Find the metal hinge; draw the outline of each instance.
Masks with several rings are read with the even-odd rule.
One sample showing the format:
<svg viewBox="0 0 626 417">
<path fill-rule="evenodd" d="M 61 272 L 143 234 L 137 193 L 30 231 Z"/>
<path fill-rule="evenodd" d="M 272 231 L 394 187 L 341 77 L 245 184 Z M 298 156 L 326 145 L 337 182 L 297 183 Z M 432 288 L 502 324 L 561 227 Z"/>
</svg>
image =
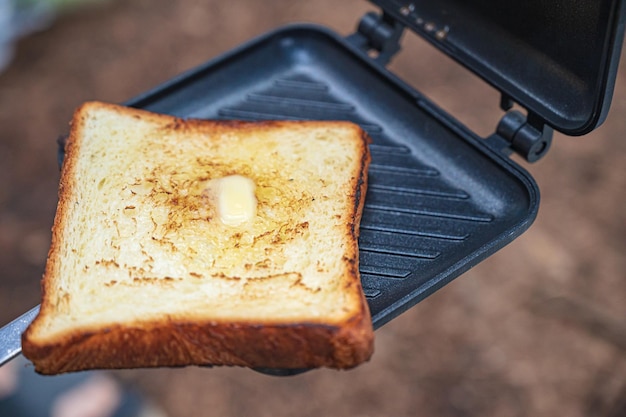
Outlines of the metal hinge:
<svg viewBox="0 0 626 417">
<path fill-rule="evenodd" d="M 553 129 L 549 126 L 540 118 L 531 113 L 527 116 L 516 110 L 511 110 L 513 103 L 509 97 L 502 96 L 501 107 L 506 113 L 499 122 L 495 133 L 486 139 L 487 143 L 494 148 L 509 155 L 513 152 L 517 153 L 529 162 L 535 162 L 542 158 L 546 154 L 550 147 L 553 135 Z"/>
<path fill-rule="evenodd" d="M 369 12 L 363 16 L 359 23 L 357 31 L 345 39 L 360 49 L 369 53 L 373 60 L 382 65 L 386 65 L 397 52 L 401 49 L 400 40 L 405 27 L 394 18 L 385 13 L 381 14 L 374 12 Z"/>
</svg>

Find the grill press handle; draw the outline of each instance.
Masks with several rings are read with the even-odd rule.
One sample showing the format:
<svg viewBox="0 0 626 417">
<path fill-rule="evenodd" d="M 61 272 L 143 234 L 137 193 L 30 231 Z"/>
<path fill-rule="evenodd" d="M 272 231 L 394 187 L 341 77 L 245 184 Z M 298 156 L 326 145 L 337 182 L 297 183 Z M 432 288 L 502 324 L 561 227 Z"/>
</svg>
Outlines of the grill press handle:
<svg viewBox="0 0 626 417">
<path fill-rule="evenodd" d="M 16 319 L 6 325 L 0 329 L 0 367 L 11 360 L 21 353 L 21 336 L 22 334 L 38 313 L 40 306 L 36 306 Z"/>
</svg>

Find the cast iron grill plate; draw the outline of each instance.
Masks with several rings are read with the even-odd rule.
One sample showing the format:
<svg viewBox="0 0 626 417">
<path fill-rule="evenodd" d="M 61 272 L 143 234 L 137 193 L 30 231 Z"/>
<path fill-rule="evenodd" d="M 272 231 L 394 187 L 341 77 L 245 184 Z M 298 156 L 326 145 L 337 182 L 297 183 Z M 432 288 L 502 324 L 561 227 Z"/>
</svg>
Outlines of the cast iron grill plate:
<svg viewBox="0 0 626 417">
<path fill-rule="evenodd" d="M 333 32 L 321 27 L 300 25 L 276 30 L 172 80 L 127 103 L 132 106 L 185 118 L 252 120 L 347 120 L 359 124 L 372 138 L 371 150 L 372 160 L 359 242 L 362 282 L 370 307 L 375 328 L 381 326 L 517 237 L 533 222 L 538 206 L 538 190 L 531 176 L 503 156 L 493 152 L 477 137 L 412 89 Z"/>
<path fill-rule="evenodd" d="M 333 32 L 319 26 L 297 25 L 271 32 L 125 103 L 135 107 L 185 118 L 256 120 L 347 120 L 359 124 L 372 138 L 371 150 L 372 158 L 359 240 L 361 277 L 375 329 L 383 325 L 513 240 L 530 226 L 536 215 L 539 202 L 538 188 L 531 176 L 501 153 L 490 148 L 478 137 L 419 93 L 369 58 L 367 54 Z M 20 335 L 38 312 L 38 306 L 0 329 L 0 366 L 20 352 Z M 303 370 L 261 369 L 270 375 L 293 375 Z M 59 151 L 59 162 L 63 157 L 63 147 Z"/>
</svg>

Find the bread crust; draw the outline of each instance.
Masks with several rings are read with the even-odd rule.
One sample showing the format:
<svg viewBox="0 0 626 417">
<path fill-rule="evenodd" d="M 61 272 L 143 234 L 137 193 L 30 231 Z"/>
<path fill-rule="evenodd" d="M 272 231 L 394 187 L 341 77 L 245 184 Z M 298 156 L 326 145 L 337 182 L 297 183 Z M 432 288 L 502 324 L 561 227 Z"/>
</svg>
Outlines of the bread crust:
<svg viewBox="0 0 626 417">
<path fill-rule="evenodd" d="M 72 128 L 66 146 L 59 188 L 59 202 L 52 230 L 52 240 L 42 284 L 42 303 L 39 315 L 22 336 L 23 354 L 34 363 L 36 371 L 43 374 L 55 374 L 90 369 L 111 369 L 164 366 L 170 367 L 192 365 L 227 365 L 260 368 L 282 368 L 289 369 L 326 367 L 346 370 L 370 359 L 374 348 L 374 338 L 369 309 L 360 283 L 358 244 L 359 227 L 367 188 L 367 173 L 371 158 L 368 146 L 370 139 L 359 127 L 348 122 L 294 122 L 268 121 L 258 122 L 187 120 L 100 102 L 89 102 L 77 109 L 71 124 Z M 296 321 L 292 323 L 212 320 L 201 320 L 169 316 L 161 320 L 141 321 L 91 329 L 79 327 L 51 338 L 39 337 L 44 317 L 55 314 L 54 294 L 67 215 L 71 209 L 68 196 L 72 194 L 76 179 L 76 162 L 80 155 L 86 113 L 100 108 L 167 125 L 172 131 L 234 129 L 257 129 L 295 124 L 306 125 L 323 124 L 330 127 L 351 125 L 360 139 L 359 150 L 360 170 L 351 180 L 355 192 L 351 197 L 352 212 L 346 225 L 348 247 L 343 260 L 347 267 L 343 290 L 358 298 L 357 310 L 346 320 L 328 323 L 319 323 L 309 320 Z"/>
<path fill-rule="evenodd" d="M 367 329 L 368 318 L 364 315 L 339 326 L 329 326 L 312 323 L 299 323 L 280 325 L 251 323 L 163 321 L 121 325 L 94 331 L 86 331 L 65 335 L 56 341 L 42 345 L 33 343 L 26 337 L 23 347 L 27 357 L 35 364 L 35 370 L 42 374 L 52 374 L 91 369 L 114 369 L 146 367 L 172 367 L 192 365 L 221 366 L 220 365 L 290 369 L 326 367 L 341 369 L 352 368 L 369 359 L 373 349 L 373 341 Z"/>
</svg>

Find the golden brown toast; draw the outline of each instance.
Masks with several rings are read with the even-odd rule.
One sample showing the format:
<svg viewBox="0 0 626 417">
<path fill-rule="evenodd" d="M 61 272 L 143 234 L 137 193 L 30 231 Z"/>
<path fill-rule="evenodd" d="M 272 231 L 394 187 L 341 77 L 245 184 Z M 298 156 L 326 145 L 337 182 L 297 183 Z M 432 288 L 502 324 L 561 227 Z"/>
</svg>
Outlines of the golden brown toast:
<svg viewBox="0 0 626 417">
<path fill-rule="evenodd" d="M 369 359 L 373 350 L 373 333 L 370 315 L 360 284 L 357 241 L 370 161 L 367 135 L 357 126 L 347 122 L 288 121 L 254 122 L 187 120 L 101 102 L 88 102 L 75 111 L 60 180 L 58 208 L 53 227 L 52 242 L 42 283 L 41 311 L 22 337 L 23 352 L 39 373 L 52 374 L 88 369 L 199 365 L 227 365 L 274 368 L 351 368 Z M 221 178 L 239 175 L 253 181 L 256 211 L 240 225 L 226 224 L 218 202 L 222 196 L 215 186 Z"/>
</svg>

